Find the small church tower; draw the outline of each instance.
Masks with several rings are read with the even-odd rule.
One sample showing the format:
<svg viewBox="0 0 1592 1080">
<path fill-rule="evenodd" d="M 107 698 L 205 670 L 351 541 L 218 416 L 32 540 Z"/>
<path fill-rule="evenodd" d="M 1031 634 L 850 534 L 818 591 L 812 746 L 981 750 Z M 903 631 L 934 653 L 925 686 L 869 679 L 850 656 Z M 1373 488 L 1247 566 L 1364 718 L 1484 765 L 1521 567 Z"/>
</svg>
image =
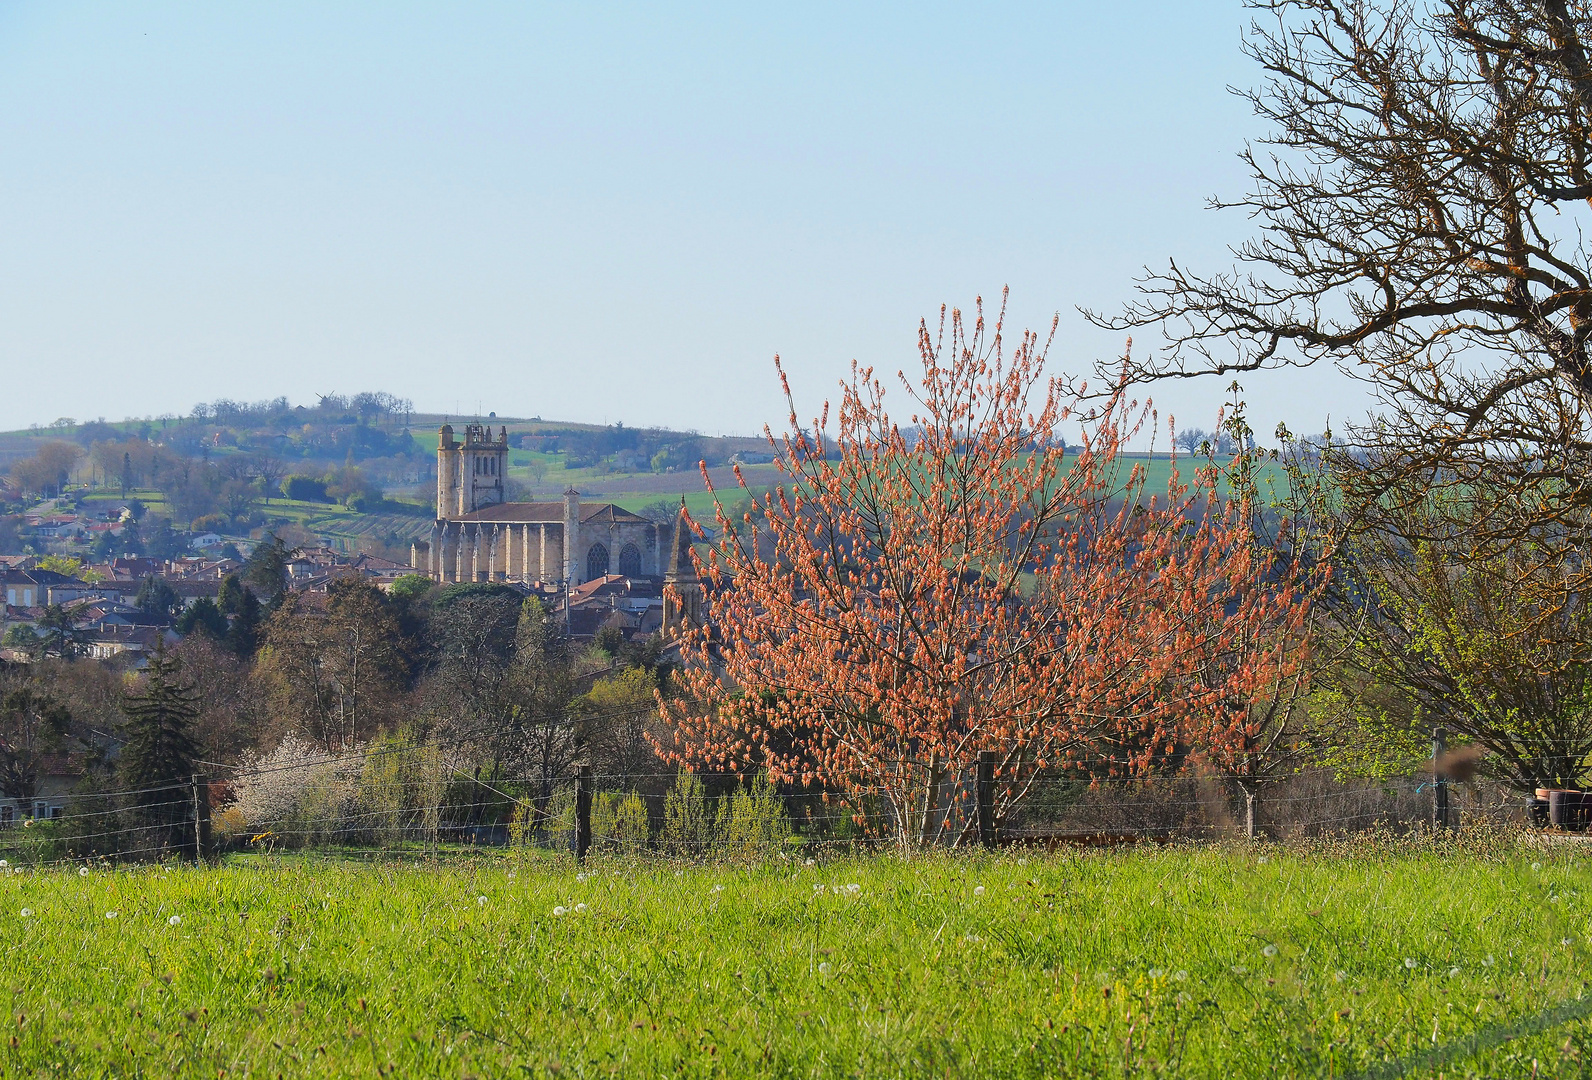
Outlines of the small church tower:
<svg viewBox="0 0 1592 1080">
<path fill-rule="evenodd" d="M 702 622 L 703 590 L 692 557 L 692 541 L 694 534 L 683 496 L 674 525 L 671 550 L 664 577 L 664 609 L 661 633 L 667 637 L 673 637 Z"/>
<path fill-rule="evenodd" d="M 465 426 L 463 443 L 455 442 L 452 425 L 444 425 L 439 429 L 437 518 L 443 520 L 450 520 L 505 501 L 505 482 L 508 460 L 508 444 L 506 428 L 501 428 L 495 438 L 488 425 L 470 424 Z"/>
</svg>

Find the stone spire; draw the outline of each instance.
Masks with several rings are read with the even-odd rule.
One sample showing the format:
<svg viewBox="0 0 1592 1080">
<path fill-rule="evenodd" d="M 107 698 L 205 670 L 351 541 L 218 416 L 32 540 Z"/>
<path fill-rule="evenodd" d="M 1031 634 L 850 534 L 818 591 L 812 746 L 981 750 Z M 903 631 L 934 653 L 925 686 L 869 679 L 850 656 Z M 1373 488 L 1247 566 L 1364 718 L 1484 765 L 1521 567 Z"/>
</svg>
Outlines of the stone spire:
<svg viewBox="0 0 1592 1080">
<path fill-rule="evenodd" d="M 661 632 L 667 636 L 673 636 L 701 622 L 703 591 L 692 557 L 693 530 L 683 495 L 673 529 L 673 541 L 664 579 L 664 614 Z"/>
</svg>

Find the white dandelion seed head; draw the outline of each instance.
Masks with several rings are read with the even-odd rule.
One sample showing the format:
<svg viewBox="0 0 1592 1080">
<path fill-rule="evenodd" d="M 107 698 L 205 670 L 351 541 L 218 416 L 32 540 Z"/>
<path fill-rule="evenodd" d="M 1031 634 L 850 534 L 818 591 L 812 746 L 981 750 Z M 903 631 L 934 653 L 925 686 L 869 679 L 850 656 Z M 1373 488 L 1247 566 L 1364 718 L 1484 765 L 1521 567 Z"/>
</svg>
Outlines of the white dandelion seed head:
<svg viewBox="0 0 1592 1080">
<path fill-rule="evenodd" d="M 484 895 L 479 895 L 477 898 L 477 902 L 478 906 L 484 906 L 487 902 L 488 898 Z"/>
<path fill-rule="evenodd" d="M 116 919 L 120 913 L 113 910 L 106 913 L 106 919 Z"/>
<path fill-rule="evenodd" d="M 1257 865 L 1265 865 L 1268 861 L 1268 857 L 1264 856 L 1260 856 L 1257 860 Z"/>
<path fill-rule="evenodd" d="M 33 914 L 33 909 L 24 907 L 21 910 L 20 914 L 22 918 L 31 918 Z"/>
<path fill-rule="evenodd" d="M 860 893 L 860 885 L 855 883 L 850 883 L 845 886 L 847 892 L 853 895 Z"/>
<path fill-rule="evenodd" d="M 1535 862 L 1531 864 L 1531 868 L 1534 872 L 1542 870 L 1542 864 L 1539 862 Z"/>
<path fill-rule="evenodd" d="M 1273 944 L 1267 944 L 1262 950 L 1263 955 L 1269 958 L 1277 956 L 1278 948 Z"/>
<path fill-rule="evenodd" d="M 1415 969 L 1417 965 L 1417 961 L 1413 958 L 1407 957 L 1403 961 L 1404 967 L 1411 970 Z"/>
<path fill-rule="evenodd" d="M 982 885 L 974 886 L 973 895 L 980 896 L 984 894 L 986 888 Z"/>
<path fill-rule="evenodd" d="M 814 891 L 815 895 L 821 894 L 826 891 L 826 886 L 821 883 L 814 883 Z"/>
<path fill-rule="evenodd" d="M 724 886 L 721 884 L 715 884 L 712 888 L 712 893 L 718 893 L 724 891 Z"/>
<path fill-rule="evenodd" d="M 587 909 L 587 904 L 583 902 L 575 904 L 574 911 L 577 913 L 584 913 Z"/>
<path fill-rule="evenodd" d="M 79 875 L 83 877 L 89 876 L 91 872 L 88 866 L 84 866 L 79 869 Z"/>
<path fill-rule="evenodd" d="M 1248 973 L 1246 967 L 1242 965 L 1233 965 L 1231 969 L 1233 974 L 1238 975 L 1244 975 Z"/>
<path fill-rule="evenodd" d="M 1341 983 L 1346 980 L 1347 976 L 1346 972 L 1342 970 L 1336 970 L 1333 977 L 1335 981 Z"/>
<path fill-rule="evenodd" d="M 588 876 L 585 872 L 577 873 L 577 882 L 582 882 L 586 881 Z"/>
<path fill-rule="evenodd" d="M 811 866 L 815 865 L 815 860 L 812 858 L 807 858 L 804 863 L 805 866 Z"/>
<path fill-rule="evenodd" d="M 1152 968 L 1147 972 L 1150 979 L 1159 979 L 1165 976 L 1164 970 L 1157 968 Z"/>
<path fill-rule="evenodd" d="M 1482 964 L 1489 967 L 1495 965 L 1495 960 L 1492 954 L 1488 954 L 1482 961 Z"/>
<path fill-rule="evenodd" d="M 182 920 L 180 915 L 174 914 L 168 918 L 168 925 L 173 926 L 177 926 L 181 924 Z"/>
<path fill-rule="evenodd" d="M 1186 981 L 1188 977 L 1188 974 L 1186 970 L 1178 970 L 1173 977 L 1178 981 Z"/>
<path fill-rule="evenodd" d="M 1460 968 L 1456 966 L 1450 968 L 1449 973 L 1450 978 L 1457 977 L 1460 973 Z"/>
<path fill-rule="evenodd" d="M 822 975 L 826 975 L 830 974 L 832 970 L 832 965 L 826 961 L 820 963 L 818 966 L 818 972 Z"/>
<path fill-rule="evenodd" d="M 1571 944 L 1572 939 L 1567 937 L 1561 939 L 1560 946 L 1567 946 Z"/>
<path fill-rule="evenodd" d="M 567 914 L 567 909 L 562 906 L 556 906 L 553 910 L 553 915 L 556 917 L 561 917 Z"/>
</svg>

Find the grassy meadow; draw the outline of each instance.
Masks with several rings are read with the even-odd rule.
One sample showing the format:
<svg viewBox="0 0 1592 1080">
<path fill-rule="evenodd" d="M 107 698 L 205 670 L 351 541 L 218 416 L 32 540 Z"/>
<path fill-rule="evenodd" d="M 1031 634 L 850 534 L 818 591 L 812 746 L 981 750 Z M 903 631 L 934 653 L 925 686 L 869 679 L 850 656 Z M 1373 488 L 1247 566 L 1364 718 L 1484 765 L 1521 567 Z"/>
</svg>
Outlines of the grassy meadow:
<svg viewBox="0 0 1592 1080">
<path fill-rule="evenodd" d="M 1574 852 L 1501 842 L 1488 849 L 1357 845 L 1305 854 L 1274 847 L 791 862 L 756 867 L 591 861 L 584 870 L 550 855 L 378 861 L 243 856 L 218 867 L 46 867 L 0 876 L 0 933 L 10 1005 L 0 1064 L 4 1076 L 688 1076 L 865 1077 L 1583 1075 L 1592 1044 L 1586 994 L 1592 868 Z"/>
</svg>

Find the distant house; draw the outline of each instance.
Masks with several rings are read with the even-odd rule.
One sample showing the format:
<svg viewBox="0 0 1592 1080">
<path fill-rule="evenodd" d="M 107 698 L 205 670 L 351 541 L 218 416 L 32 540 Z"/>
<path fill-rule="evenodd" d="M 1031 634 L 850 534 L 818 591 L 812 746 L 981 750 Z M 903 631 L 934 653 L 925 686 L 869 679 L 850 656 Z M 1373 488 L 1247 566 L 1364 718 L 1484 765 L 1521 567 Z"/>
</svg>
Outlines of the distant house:
<svg viewBox="0 0 1592 1080">
<path fill-rule="evenodd" d="M 0 592 L 7 607 L 32 608 L 52 604 L 69 603 L 92 591 L 92 586 L 76 578 L 50 571 L 36 569 L 30 570 L 0 569 Z"/>
<path fill-rule="evenodd" d="M 21 800 L 0 796 L 0 828 L 18 826 L 27 819 L 50 820 L 59 817 L 73 798 L 73 793 L 84 776 L 83 763 L 74 755 L 49 755 L 39 762 L 34 794 L 31 799 Z"/>
<path fill-rule="evenodd" d="M 106 625 L 85 635 L 84 648 L 87 655 L 99 660 L 122 659 L 135 669 L 147 667 L 149 656 L 155 652 L 162 640 L 169 646 L 175 645 L 180 639 L 171 629 L 157 626 Z"/>
<path fill-rule="evenodd" d="M 220 546 L 225 540 L 220 534 L 213 532 L 206 532 L 194 536 L 190 541 L 189 547 L 196 550 Z"/>
</svg>

